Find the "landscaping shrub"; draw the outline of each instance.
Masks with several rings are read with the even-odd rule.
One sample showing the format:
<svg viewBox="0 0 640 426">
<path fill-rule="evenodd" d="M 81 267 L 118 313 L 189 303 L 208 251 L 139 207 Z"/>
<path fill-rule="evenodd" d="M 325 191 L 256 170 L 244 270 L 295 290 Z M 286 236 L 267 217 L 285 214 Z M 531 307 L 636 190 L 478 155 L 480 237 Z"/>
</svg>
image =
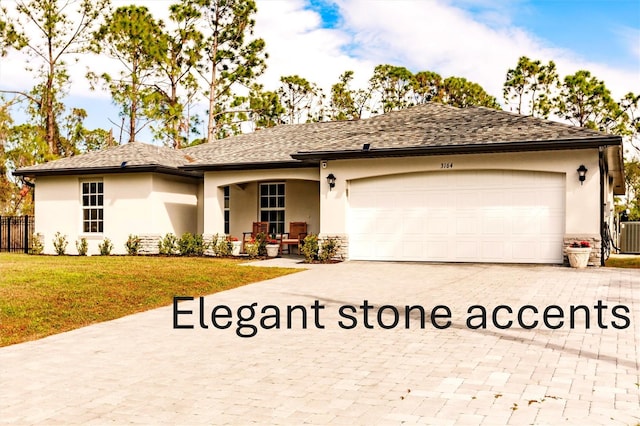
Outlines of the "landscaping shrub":
<svg viewBox="0 0 640 426">
<path fill-rule="evenodd" d="M 255 258 L 259 255 L 260 245 L 260 243 L 255 239 L 250 241 L 245 244 L 245 251 L 247 255 L 251 258 Z M 266 243 L 265 245 L 265 254 L 266 252 Z"/>
<path fill-rule="evenodd" d="M 76 246 L 78 253 L 78 255 L 82 256 L 86 256 L 88 251 L 88 246 L 87 239 L 83 237 L 81 239 L 76 241 Z"/>
<path fill-rule="evenodd" d="M 320 247 L 320 251 L 318 257 L 321 262 L 328 262 L 335 258 L 340 247 L 340 245 L 338 241 L 332 238 L 328 238 L 322 242 Z"/>
<path fill-rule="evenodd" d="M 227 256 L 231 255 L 232 249 L 232 245 L 231 241 L 227 240 L 226 236 L 222 235 L 215 234 L 213 238 L 211 245 L 215 256 Z"/>
<path fill-rule="evenodd" d="M 131 255 L 137 255 L 139 251 L 140 245 L 140 238 L 136 235 L 134 235 L 130 234 L 125 244 L 126 249 L 128 254 Z"/>
<path fill-rule="evenodd" d="M 108 256 L 110 255 L 113 248 L 113 246 L 110 239 L 109 238 L 105 238 L 98 246 L 99 251 L 101 256 Z"/>
<path fill-rule="evenodd" d="M 63 255 L 65 254 L 68 243 L 66 235 L 62 235 L 60 232 L 56 232 L 54 236 L 53 242 L 54 248 L 57 254 L 59 255 Z"/>
<path fill-rule="evenodd" d="M 159 249 L 159 253 L 162 255 L 171 255 L 176 253 L 177 249 L 177 239 L 175 235 L 171 233 L 167 233 L 158 243 Z"/>
<path fill-rule="evenodd" d="M 204 236 L 200 234 L 197 234 L 193 236 L 193 251 L 194 255 L 199 256 L 203 256 L 209 245 L 204 239 Z"/>
<path fill-rule="evenodd" d="M 206 245 L 203 236 L 198 234 L 194 235 L 187 232 L 181 236 L 181 237 L 177 242 L 177 246 L 179 253 L 183 256 L 202 256 L 206 249 Z"/>
<path fill-rule="evenodd" d="M 34 233 L 32 239 L 30 250 L 30 253 L 33 254 L 39 255 L 43 253 L 44 247 L 42 241 L 42 234 L 38 233 Z"/>
<path fill-rule="evenodd" d="M 255 237 L 255 243 L 257 244 L 258 248 L 258 256 L 266 256 L 267 252 L 266 250 L 266 246 L 269 241 L 269 236 L 265 233 L 258 233 Z"/>
<path fill-rule="evenodd" d="M 304 242 L 300 250 L 304 256 L 306 262 L 312 262 L 318 259 L 319 246 L 318 239 L 317 235 L 311 234 L 304 238 Z"/>
</svg>

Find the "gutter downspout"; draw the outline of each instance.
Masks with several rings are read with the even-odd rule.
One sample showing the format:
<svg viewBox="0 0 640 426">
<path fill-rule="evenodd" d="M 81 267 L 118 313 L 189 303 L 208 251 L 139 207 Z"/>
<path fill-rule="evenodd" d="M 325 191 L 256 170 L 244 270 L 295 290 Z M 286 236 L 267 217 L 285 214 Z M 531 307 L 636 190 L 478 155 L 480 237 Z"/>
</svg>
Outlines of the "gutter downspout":
<svg viewBox="0 0 640 426">
<path fill-rule="evenodd" d="M 604 242 L 605 234 L 604 209 L 605 190 L 604 183 L 605 176 L 604 157 L 604 147 L 600 145 L 599 150 L 599 159 L 600 181 L 600 222 L 601 232 L 600 230 L 601 238 L 601 266 L 605 266 L 604 249 L 605 241 Z"/>
</svg>

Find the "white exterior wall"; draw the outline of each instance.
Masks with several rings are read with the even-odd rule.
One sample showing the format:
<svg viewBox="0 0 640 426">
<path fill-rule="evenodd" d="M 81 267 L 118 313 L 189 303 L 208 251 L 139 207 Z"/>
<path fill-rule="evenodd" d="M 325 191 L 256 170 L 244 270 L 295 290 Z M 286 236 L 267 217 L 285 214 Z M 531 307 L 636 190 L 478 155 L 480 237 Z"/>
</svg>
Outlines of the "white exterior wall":
<svg viewBox="0 0 640 426">
<path fill-rule="evenodd" d="M 191 180 L 170 176 L 154 175 L 153 179 L 152 192 L 150 198 L 153 207 L 152 216 L 152 228 L 158 230 L 173 229 L 165 232 L 173 232 L 178 237 L 187 232 L 194 234 L 198 232 L 198 184 L 194 184 Z"/>
<path fill-rule="evenodd" d="M 566 174 L 566 214 L 565 233 L 570 234 L 590 234 L 599 235 L 600 199 L 598 149 L 588 149 L 584 150 L 549 151 L 537 152 L 456 155 L 397 158 L 342 160 L 327 161 L 327 168 L 320 168 L 320 194 L 321 200 L 320 221 L 321 225 L 320 234 L 327 235 L 347 235 L 348 189 L 350 181 L 362 178 L 407 173 L 432 171 L 445 172 L 449 170 L 509 170 L 538 171 L 562 173 Z M 583 186 L 578 180 L 577 168 L 583 163 L 588 170 Z M 330 192 L 326 177 L 330 172 L 336 176 L 336 185 Z"/>
<path fill-rule="evenodd" d="M 68 237 L 67 254 L 77 254 L 75 242 L 83 237 L 87 239 L 89 246 L 88 254 L 94 255 L 99 254 L 98 245 L 106 237 L 112 241 L 113 247 L 112 254 L 126 254 L 125 243 L 130 234 L 143 235 L 148 234 L 163 235 L 168 232 L 178 234 L 197 231 L 197 184 L 178 178 L 166 177 L 148 173 L 139 174 L 109 174 L 101 176 L 79 176 L 39 177 L 36 182 L 35 225 L 35 232 L 44 235 L 44 254 L 54 254 L 53 239 L 56 231 Z M 104 182 L 104 233 L 82 233 L 82 224 L 81 181 L 99 181 Z"/>
<path fill-rule="evenodd" d="M 230 234 L 237 237 L 242 237 L 242 233 L 250 231 L 252 222 L 256 221 L 259 213 L 258 198 L 258 182 L 284 182 L 286 186 L 285 192 L 286 228 L 291 221 L 306 221 L 309 225 L 309 232 L 319 232 L 319 222 L 318 173 L 316 168 L 304 168 L 302 169 L 279 169 L 226 171 L 206 172 L 204 179 L 204 229 L 203 233 L 207 235 L 224 234 L 224 201 L 223 186 L 230 186 Z"/>
</svg>

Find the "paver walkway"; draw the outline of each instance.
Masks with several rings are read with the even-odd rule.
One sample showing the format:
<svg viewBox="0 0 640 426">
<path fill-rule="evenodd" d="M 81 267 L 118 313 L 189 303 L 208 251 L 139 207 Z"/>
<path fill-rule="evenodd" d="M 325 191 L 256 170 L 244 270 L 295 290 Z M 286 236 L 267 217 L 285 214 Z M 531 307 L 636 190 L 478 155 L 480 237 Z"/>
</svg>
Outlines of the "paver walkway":
<svg viewBox="0 0 640 426">
<path fill-rule="evenodd" d="M 320 265 L 309 270 L 206 297 L 204 321 L 210 328 L 200 329 L 197 300 L 179 305 L 180 310 L 194 310 L 194 315 L 180 314 L 180 324 L 195 324 L 195 329 L 173 329 L 173 307 L 166 307 L 39 340 L 0 349 L 0 422 L 24 424 L 114 423 L 301 424 L 398 424 L 402 423 L 451 424 L 606 424 L 635 425 L 640 423 L 640 272 L 630 270 L 601 268 L 584 270 L 547 266 L 451 265 L 348 262 L 335 265 Z M 466 323 L 468 306 L 481 305 L 491 310 L 498 305 L 510 305 L 515 314 L 499 313 L 497 322 L 515 321 L 511 328 L 470 329 Z M 286 329 L 286 315 L 282 317 L 284 329 L 263 329 L 274 324 L 273 307 L 260 312 L 265 305 L 305 305 L 308 310 L 307 329 L 302 329 L 298 310 L 293 312 L 293 329 Z M 257 303 L 256 318 L 245 322 L 257 326 L 257 334 L 250 338 L 237 337 L 237 307 Z M 211 310 L 219 304 L 231 307 L 234 323 L 227 329 L 215 329 L 211 322 Z M 543 325 L 543 310 L 550 305 L 559 305 L 565 312 L 564 325 L 554 331 Z M 433 327 L 428 313 L 438 304 L 452 310 L 452 324 L 444 330 Z M 384 304 L 399 309 L 398 326 L 388 329 L 380 328 L 376 311 Z M 410 328 L 405 330 L 404 305 L 422 305 L 426 311 L 426 326 L 421 330 L 417 310 L 409 314 Z M 364 300 L 376 307 L 368 312 L 373 329 L 364 328 L 363 316 L 341 306 L 361 306 Z M 573 330 L 567 317 L 571 305 L 586 305 L 590 310 L 589 329 L 585 327 L 584 310 L 576 311 Z M 527 325 L 538 319 L 538 327 L 528 330 L 517 325 L 517 310 L 524 305 L 533 305 L 540 311 L 525 310 L 521 320 Z M 394 325 L 393 309 L 387 306 L 379 318 L 386 327 Z M 216 320 L 225 325 L 224 308 L 218 309 Z M 347 315 L 357 318 L 359 324 L 350 330 L 338 327 L 354 325 Z M 623 326 L 626 315 L 631 326 L 617 330 L 613 325 Z M 316 299 L 325 309 L 311 310 Z M 628 307 L 629 314 L 620 307 L 615 318 L 613 306 Z M 316 328 L 314 312 L 325 329 Z M 442 327 L 447 318 L 435 318 Z M 600 300 L 607 308 L 594 308 Z M 552 326 L 560 319 L 547 318 Z M 433 313 L 444 315 L 443 307 Z"/>
</svg>

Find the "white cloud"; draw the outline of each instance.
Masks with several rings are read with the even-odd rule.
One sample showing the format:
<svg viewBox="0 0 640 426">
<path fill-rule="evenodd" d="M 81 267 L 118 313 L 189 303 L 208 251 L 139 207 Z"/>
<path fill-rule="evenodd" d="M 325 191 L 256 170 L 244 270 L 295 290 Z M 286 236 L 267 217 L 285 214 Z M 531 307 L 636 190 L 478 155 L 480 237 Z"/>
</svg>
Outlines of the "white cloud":
<svg viewBox="0 0 640 426">
<path fill-rule="evenodd" d="M 586 68 L 606 83 L 616 98 L 631 90 L 639 91 L 640 71 L 640 48 L 637 29 L 623 33 L 638 59 L 638 66 L 625 70 L 584 58 L 544 40 L 543 35 L 535 35 L 513 25 L 510 17 L 519 11 L 514 7 L 503 8 L 506 0 L 452 0 L 408 1 L 336 0 L 342 17 L 336 28 L 323 28 L 320 15 L 308 9 L 305 0 L 257 0 L 255 37 L 264 37 L 269 55 L 267 72 L 259 79 L 268 90 L 278 88 L 280 76 L 296 74 L 320 85 L 326 93 L 344 70 L 355 70 L 355 86 L 364 88 L 376 64 L 387 63 L 405 66 L 413 71 L 430 70 L 438 72 L 444 77 L 455 75 L 477 82 L 501 101 L 502 87 L 507 69 L 515 66 L 519 56 L 524 55 L 544 61 L 555 60 L 561 76 Z M 84 76 L 88 65 L 94 71 L 116 70 L 114 63 L 105 57 L 84 57 L 71 68 L 71 95 L 97 97 L 96 110 L 88 113 L 100 117 L 102 111 L 98 105 L 108 102 L 108 94 L 102 91 L 89 92 Z M 14 53 L 0 60 L 0 88 L 29 89 L 34 80 L 25 73 L 25 59 L 19 54 Z M 168 7 L 172 1 L 137 0 L 131 2 L 145 5 L 158 17 L 166 20 Z M 116 0 L 114 7 L 130 3 Z M 475 13 L 467 11 L 471 6 Z"/>
<path fill-rule="evenodd" d="M 322 28 L 320 16 L 315 12 L 305 9 L 305 2 L 301 0 L 264 0 L 257 2 L 258 10 L 256 20 L 255 35 L 266 40 L 266 49 L 269 55 L 267 70 L 260 80 L 269 89 L 274 89 L 279 86 L 279 80 L 281 76 L 297 74 L 319 85 L 327 91 L 343 71 L 350 69 L 362 69 L 366 67 L 372 69 L 372 62 L 353 58 L 342 52 L 343 47 L 352 42 L 345 31 Z"/>
<path fill-rule="evenodd" d="M 561 76 L 583 69 L 588 69 L 605 81 L 616 96 L 620 96 L 638 83 L 638 70 L 622 70 L 581 58 L 569 51 L 550 45 L 543 40 L 517 27 L 511 26 L 490 26 L 475 19 L 473 15 L 450 4 L 438 1 L 397 1 L 391 2 L 359 0 L 342 0 L 340 4 L 345 24 L 355 39 L 363 42 L 362 56 L 379 63 L 391 61 L 398 65 L 404 65 L 415 71 L 427 69 L 438 72 L 444 76 L 456 75 L 478 82 L 489 92 L 500 99 L 506 71 L 516 65 L 518 57 L 524 55 L 544 61 L 555 60 Z"/>
</svg>

